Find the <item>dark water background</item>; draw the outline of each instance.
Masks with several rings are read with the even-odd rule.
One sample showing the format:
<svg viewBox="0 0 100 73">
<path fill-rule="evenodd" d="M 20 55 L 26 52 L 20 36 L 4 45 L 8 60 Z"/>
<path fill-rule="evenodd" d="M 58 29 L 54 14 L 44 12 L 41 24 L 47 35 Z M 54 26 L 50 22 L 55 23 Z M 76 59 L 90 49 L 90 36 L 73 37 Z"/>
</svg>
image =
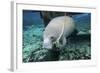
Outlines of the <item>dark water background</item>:
<svg viewBox="0 0 100 73">
<path fill-rule="evenodd" d="M 67 45 L 64 49 L 59 52 L 55 51 L 57 52 L 52 52 L 42 48 L 43 38 L 43 32 L 45 28 L 45 26 L 47 22 L 48 19 L 48 21 L 50 20 L 54 17 L 56 17 L 60 15 L 61 16 L 62 14 L 62 17 L 64 13 L 58 12 L 55 13 L 59 15 L 52 15 L 50 18 L 50 11 L 47 16 L 48 17 L 47 20 L 45 19 L 41 13 L 41 11 L 25 10 L 23 10 L 23 46 L 22 50 L 23 58 L 23 62 L 33 62 L 48 61 L 65 60 L 82 60 L 91 59 L 91 32 L 90 34 L 91 26 L 91 14 L 89 13 L 73 13 L 67 12 L 75 21 L 77 31 L 81 34 L 72 36 L 67 40 L 69 40 L 69 44 L 68 42 Z M 52 14 L 54 13 L 52 12 L 51 12 Z M 42 12 L 43 14 L 43 11 Z M 45 11 L 44 12 L 45 14 Z"/>
</svg>

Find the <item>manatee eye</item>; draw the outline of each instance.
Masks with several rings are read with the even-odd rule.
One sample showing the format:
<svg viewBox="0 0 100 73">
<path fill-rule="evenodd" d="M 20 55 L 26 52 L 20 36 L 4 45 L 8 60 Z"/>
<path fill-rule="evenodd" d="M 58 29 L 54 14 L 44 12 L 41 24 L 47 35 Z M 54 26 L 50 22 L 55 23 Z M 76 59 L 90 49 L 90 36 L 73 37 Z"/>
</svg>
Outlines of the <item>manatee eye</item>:
<svg viewBox="0 0 100 73">
<path fill-rule="evenodd" d="M 50 39 L 53 43 L 55 41 L 55 37 L 51 36 Z"/>
</svg>

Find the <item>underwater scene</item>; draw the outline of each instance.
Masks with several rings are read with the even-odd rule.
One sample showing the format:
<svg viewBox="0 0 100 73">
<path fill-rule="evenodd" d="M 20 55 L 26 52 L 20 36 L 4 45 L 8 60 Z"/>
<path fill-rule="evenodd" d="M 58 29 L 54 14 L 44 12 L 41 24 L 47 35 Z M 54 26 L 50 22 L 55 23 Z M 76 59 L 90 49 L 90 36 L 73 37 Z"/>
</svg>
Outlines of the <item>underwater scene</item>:
<svg viewBox="0 0 100 73">
<path fill-rule="evenodd" d="M 64 12 L 48 11 L 44 11 L 28 10 L 23 10 L 23 19 L 22 17 L 23 23 L 23 30 L 22 35 L 23 33 L 22 38 L 23 39 L 22 41 L 23 45 L 22 43 L 22 60 L 24 63 L 35 62 L 56 61 L 62 61 L 69 60 L 67 61 L 74 60 L 72 61 L 77 60 L 87 60 L 91 59 L 91 13 L 87 13 L 83 12 L 84 13 L 76 12 Z M 75 29 L 70 35 L 66 37 L 67 41 L 66 45 L 63 48 L 59 49 L 59 45 L 58 43 L 58 47 L 54 45 L 55 46 L 51 48 L 53 49 L 48 49 L 43 47 L 43 45 L 44 37 L 43 39 L 45 28 L 47 28 L 50 21 L 54 18 L 58 17 L 60 16 L 66 16 L 71 17 L 74 21 L 75 25 Z M 50 30 L 52 30 L 51 28 Z M 55 49 L 56 48 L 58 49 Z"/>
</svg>

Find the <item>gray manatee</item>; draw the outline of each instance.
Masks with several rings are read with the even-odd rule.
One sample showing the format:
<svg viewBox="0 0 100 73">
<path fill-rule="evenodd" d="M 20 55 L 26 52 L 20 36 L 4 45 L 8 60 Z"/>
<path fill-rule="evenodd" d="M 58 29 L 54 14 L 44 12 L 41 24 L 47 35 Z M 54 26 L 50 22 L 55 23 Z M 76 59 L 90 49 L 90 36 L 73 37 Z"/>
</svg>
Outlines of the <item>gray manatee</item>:
<svg viewBox="0 0 100 73">
<path fill-rule="evenodd" d="M 58 16 L 60 17 L 56 17 L 51 20 L 46 27 L 44 31 L 43 38 L 43 48 L 52 49 L 53 45 L 54 42 L 58 42 L 60 46 L 60 48 L 64 47 L 66 45 L 67 39 L 66 38 L 73 32 L 75 28 L 75 24 L 73 19 L 71 17 L 67 16 Z"/>
</svg>

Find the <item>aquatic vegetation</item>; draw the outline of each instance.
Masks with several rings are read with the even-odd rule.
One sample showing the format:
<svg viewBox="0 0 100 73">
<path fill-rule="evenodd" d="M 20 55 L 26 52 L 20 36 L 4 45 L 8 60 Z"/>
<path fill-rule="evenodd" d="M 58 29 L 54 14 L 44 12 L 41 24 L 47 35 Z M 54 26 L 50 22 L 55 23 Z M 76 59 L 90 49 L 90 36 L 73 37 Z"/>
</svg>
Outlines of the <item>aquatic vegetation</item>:
<svg viewBox="0 0 100 73">
<path fill-rule="evenodd" d="M 31 27 L 27 27 L 27 31 L 23 31 L 23 61 L 28 62 L 29 60 L 29 58 L 32 52 L 39 50 L 40 50 L 40 49 L 42 46 L 42 40 L 43 28 L 38 28 L 35 26 L 29 26 Z M 37 33 L 38 33 L 38 34 L 37 35 Z"/>
<path fill-rule="evenodd" d="M 83 36 L 84 35 L 80 36 L 69 38 L 69 40 L 65 48 L 59 51 L 52 51 L 42 48 L 42 44 L 43 40 L 42 35 L 43 35 L 43 31 L 44 27 L 43 29 L 41 25 L 41 28 L 29 26 L 32 27 L 27 30 L 29 31 L 25 31 L 23 34 L 24 43 L 22 44 L 24 44 L 23 49 L 23 62 L 34 62 L 49 61 L 64 60 L 80 60 L 87 59 L 91 59 L 91 48 L 89 44 L 91 43 L 89 43 L 90 39 L 90 35 L 87 36 L 87 35 L 83 37 Z"/>
</svg>

